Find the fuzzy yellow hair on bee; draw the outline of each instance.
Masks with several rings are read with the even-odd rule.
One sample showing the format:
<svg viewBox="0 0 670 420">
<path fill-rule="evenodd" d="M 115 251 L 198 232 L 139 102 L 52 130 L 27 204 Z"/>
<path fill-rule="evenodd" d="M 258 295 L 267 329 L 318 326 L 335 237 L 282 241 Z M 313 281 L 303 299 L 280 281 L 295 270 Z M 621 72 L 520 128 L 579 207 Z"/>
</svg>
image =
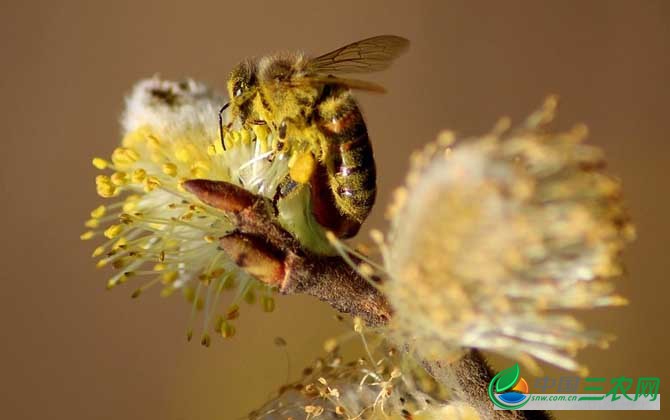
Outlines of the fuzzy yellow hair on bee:
<svg viewBox="0 0 670 420">
<path fill-rule="evenodd" d="M 242 61 L 233 69 L 227 82 L 232 120 L 238 120 L 245 126 L 265 125 L 277 135 L 272 149 L 278 154 L 289 154 L 289 175 L 277 193 L 277 200 L 307 186 L 310 191 L 313 206 L 312 211 L 318 222 L 337 236 L 346 238 L 355 235 L 374 205 L 376 194 L 376 172 L 372 149 L 364 119 L 352 92 L 356 90 L 384 92 L 384 88 L 371 82 L 340 77 L 348 73 L 368 73 L 385 69 L 408 47 L 409 41 L 398 36 L 384 35 L 355 42 L 323 55 L 311 58 L 302 53 L 282 53 Z M 221 128 L 222 138 L 225 130 L 222 124 Z"/>
</svg>

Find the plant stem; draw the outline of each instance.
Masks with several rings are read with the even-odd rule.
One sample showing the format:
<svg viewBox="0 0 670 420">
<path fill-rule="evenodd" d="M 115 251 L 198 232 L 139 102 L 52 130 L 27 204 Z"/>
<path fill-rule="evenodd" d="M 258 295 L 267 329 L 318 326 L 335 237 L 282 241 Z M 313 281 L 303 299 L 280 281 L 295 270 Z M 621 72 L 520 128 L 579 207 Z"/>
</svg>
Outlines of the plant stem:
<svg viewBox="0 0 670 420">
<path fill-rule="evenodd" d="M 220 247 L 239 265 L 261 281 L 274 286 L 283 294 L 308 294 L 328 303 L 340 312 L 360 317 L 370 326 L 381 326 L 387 323 L 392 315 L 391 309 L 384 295 L 364 278 L 341 257 L 328 257 L 315 254 L 302 248 L 296 239 L 276 223 L 268 212 L 268 200 L 229 183 L 209 180 L 188 180 L 183 185 L 202 201 L 227 213 L 237 226 L 237 231 L 220 239 Z M 457 361 L 450 363 L 423 361 L 425 368 L 460 401 L 464 401 L 474 407 L 483 419 L 505 420 L 510 419 L 548 419 L 550 415 L 542 411 L 514 411 L 496 410 L 488 395 L 488 385 L 494 375 L 481 353 L 471 348 Z"/>
</svg>

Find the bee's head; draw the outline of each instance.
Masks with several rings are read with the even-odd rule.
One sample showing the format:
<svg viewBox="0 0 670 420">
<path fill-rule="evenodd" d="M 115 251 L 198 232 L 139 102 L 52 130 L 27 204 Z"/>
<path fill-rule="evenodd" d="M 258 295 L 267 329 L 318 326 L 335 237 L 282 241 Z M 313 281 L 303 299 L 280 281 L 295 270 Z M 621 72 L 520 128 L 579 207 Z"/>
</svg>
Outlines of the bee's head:
<svg viewBox="0 0 670 420">
<path fill-rule="evenodd" d="M 242 114 L 245 113 L 244 109 L 248 107 L 247 105 L 254 96 L 257 88 L 257 74 L 255 62 L 251 60 L 244 60 L 233 69 L 228 80 L 227 87 L 233 109 Z"/>
</svg>

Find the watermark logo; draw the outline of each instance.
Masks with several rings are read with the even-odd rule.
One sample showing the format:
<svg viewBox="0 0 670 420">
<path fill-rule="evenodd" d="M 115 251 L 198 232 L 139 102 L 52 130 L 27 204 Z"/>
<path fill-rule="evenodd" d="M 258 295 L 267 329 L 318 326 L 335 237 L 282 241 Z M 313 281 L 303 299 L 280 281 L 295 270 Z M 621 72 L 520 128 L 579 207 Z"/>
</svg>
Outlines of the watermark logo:
<svg viewBox="0 0 670 420">
<path fill-rule="evenodd" d="M 624 376 L 617 376 L 612 378 L 596 377 L 561 376 L 560 378 L 542 377 L 535 379 L 533 388 L 534 392 L 530 392 L 528 383 L 521 375 L 519 364 L 503 370 L 492 378 L 488 388 L 489 397 L 497 410 L 577 410 L 660 410 L 660 377 L 640 377 L 636 379 Z"/>
<path fill-rule="evenodd" d="M 520 369 L 518 363 L 510 368 L 505 369 L 495 375 L 489 385 L 488 390 L 489 396 L 492 402 L 498 407 L 503 409 L 512 410 L 520 409 L 528 402 L 530 398 L 528 394 L 529 390 L 527 382 L 520 374 Z"/>
</svg>

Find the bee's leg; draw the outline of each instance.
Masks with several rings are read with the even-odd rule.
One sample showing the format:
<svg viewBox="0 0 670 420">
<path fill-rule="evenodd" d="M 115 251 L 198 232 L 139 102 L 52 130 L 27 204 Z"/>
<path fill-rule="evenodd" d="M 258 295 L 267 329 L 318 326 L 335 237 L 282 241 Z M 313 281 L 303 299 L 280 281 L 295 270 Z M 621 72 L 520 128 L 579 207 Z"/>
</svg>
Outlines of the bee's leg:
<svg viewBox="0 0 670 420">
<path fill-rule="evenodd" d="M 278 137 L 277 147 L 277 151 L 281 151 L 284 149 L 285 141 L 287 136 L 288 124 L 287 119 L 284 119 L 280 124 L 277 131 Z"/>
<path fill-rule="evenodd" d="M 287 130 L 288 126 L 287 121 L 285 118 L 280 124 L 278 131 L 278 135 L 281 140 L 283 140 L 286 138 L 287 134 Z"/>
<path fill-rule="evenodd" d="M 225 152 L 226 148 L 224 140 L 224 135 L 223 116 L 223 112 L 229 107 L 230 103 L 229 101 L 228 103 L 224 104 L 220 110 L 218 114 L 219 124 L 220 139 L 222 147 Z"/>
<path fill-rule="evenodd" d="M 299 184 L 305 184 L 309 183 L 316 169 L 317 161 L 311 151 L 307 150 L 301 151 L 292 151 L 288 164 L 289 172 L 290 177 Z"/>
</svg>

